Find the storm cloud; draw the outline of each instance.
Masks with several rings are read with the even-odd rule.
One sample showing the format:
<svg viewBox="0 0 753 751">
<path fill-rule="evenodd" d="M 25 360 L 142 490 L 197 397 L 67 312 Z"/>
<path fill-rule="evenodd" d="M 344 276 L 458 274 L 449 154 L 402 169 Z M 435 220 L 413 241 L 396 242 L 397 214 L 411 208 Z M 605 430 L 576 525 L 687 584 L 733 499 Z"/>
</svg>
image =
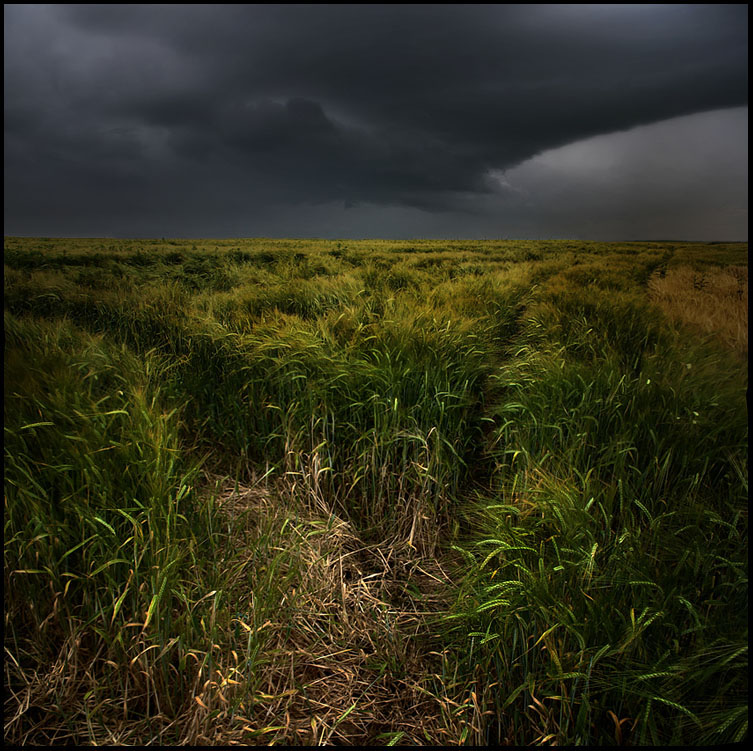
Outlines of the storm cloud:
<svg viewBox="0 0 753 751">
<path fill-rule="evenodd" d="M 446 5 L 390 6 L 252 5 L 5 6 L 5 233 L 10 234 L 160 236 L 343 235 L 589 235 L 589 225 L 624 240 L 627 224 L 665 236 L 691 231 L 684 225 L 725 185 L 737 185 L 728 203 L 747 205 L 746 139 L 737 125 L 747 117 L 747 5 Z M 587 148 L 570 168 L 548 177 L 560 186 L 558 211 L 542 207 L 541 197 L 553 198 L 551 182 L 539 183 L 538 196 L 521 203 L 520 190 L 537 192 L 530 161 L 606 134 L 618 134 L 665 121 L 677 124 L 675 143 L 687 143 L 691 152 L 673 151 L 675 162 L 658 166 L 664 177 L 651 175 L 649 154 L 664 154 L 660 139 L 628 139 L 646 167 L 642 178 L 614 176 L 615 201 L 591 203 L 578 187 L 591 160 Z M 697 239 L 747 239 L 747 214 L 716 215 L 693 232 Z M 699 159 L 696 134 L 683 118 L 715 111 L 706 133 L 711 157 Z M 525 189 L 499 177 L 528 164 Z M 685 205 L 667 197 L 687 194 L 688 181 L 702 182 Z M 656 205 L 672 204 L 665 223 L 656 221 Z M 649 223 L 643 207 L 655 198 Z"/>
</svg>

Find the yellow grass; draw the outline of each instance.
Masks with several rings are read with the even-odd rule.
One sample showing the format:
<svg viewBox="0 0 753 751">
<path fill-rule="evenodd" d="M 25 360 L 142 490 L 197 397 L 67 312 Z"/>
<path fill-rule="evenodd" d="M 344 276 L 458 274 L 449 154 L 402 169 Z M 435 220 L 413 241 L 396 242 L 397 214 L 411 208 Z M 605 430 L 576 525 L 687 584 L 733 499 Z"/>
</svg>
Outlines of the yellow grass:
<svg viewBox="0 0 753 751">
<path fill-rule="evenodd" d="M 726 345 L 742 356 L 748 356 L 748 271 L 746 266 L 731 266 L 724 268 L 714 268 L 703 272 L 684 266 L 667 270 L 663 276 L 659 271 L 649 280 L 649 292 L 652 300 L 674 319 L 699 329 L 706 333 L 715 335 Z"/>
</svg>

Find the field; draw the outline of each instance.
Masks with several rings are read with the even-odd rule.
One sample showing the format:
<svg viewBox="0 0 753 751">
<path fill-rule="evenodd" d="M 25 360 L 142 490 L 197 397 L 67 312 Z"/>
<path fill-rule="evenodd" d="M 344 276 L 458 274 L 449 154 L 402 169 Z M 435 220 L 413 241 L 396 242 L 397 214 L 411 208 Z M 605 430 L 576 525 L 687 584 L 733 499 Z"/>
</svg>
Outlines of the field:
<svg viewBox="0 0 753 751">
<path fill-rule="evenodd" d="M 5 238 L 5 312 L 4 741 L 15 744 L 570 745 L 722 744 L 747 738 L 747 244 L 640 243 L 606 244 L 569 241 L 73 240 Z"/>
</svg>

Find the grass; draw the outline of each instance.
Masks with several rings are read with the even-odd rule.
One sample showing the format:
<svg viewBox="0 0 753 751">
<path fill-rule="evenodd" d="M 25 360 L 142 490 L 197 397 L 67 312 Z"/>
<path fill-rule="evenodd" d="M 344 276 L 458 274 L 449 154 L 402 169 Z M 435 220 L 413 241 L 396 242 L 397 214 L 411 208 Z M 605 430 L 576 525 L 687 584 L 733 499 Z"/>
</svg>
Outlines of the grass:
<svg viewBox="0 0 753 751">
<path fill-rule="evenodd" d="M 719 338 L 731 349 L 737 352 L 743 358 L 747 359 L 748 349 L 747 325 L 748 319 L 748 287 L 747 266 L 714 267 L 703 271 L 695 271 L 692 267 L 682 266 L 655 275 L 650 282 L 651 299 L 669 316 L 684 323 L 695 327 L 702 332 Z"/>
<path fill-rule="evenodd" d="M 374 745 L 717 745 L 747 738 L 747 272 L 747 245 L 647 243 L 231 240 L 70 240 L 5 238 L 5 741 L 13 744 Z"/>
</svg>

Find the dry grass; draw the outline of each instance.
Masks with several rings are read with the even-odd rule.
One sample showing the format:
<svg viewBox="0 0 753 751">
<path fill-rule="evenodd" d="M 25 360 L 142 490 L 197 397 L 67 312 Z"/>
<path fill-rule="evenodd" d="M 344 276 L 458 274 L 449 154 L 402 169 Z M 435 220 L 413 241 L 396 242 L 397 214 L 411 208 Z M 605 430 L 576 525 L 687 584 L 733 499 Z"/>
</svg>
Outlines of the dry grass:
<svg viewBox="0 0 753 751">
<path fill-rule="evenodd" d="M 364 544 L 350 524 L 333 514 L 327 515 L 319 501 L 306 502 L 282 487 L 271 490 L 228 483 L 219 491 L 218 502 L 229 523 L 233 525 L 239 558 L 255 555 L 258 564 L 258 536 L 262 530 L 276 530 L 268 536 L 270 555 L 284 550 L 295 559 L 296 574 L 277 610 L 278 617 L 263 624 L 269 636 L 263 648 L 266 655 L 255 682 L 255 692 L 246 694 L 234 711 L 230 711 L 233 686 L 229 683 L 238 663 L 238 655 L 218 656 L 218 675 L 197 698 L 208 716 L 225 701 L 227 709 L 217 714 L 203 731 L 194 733 L 195 742 L 235 744 L 333 745 L 442 744 L 454 742 L 448 735 L 448 714 L 460 704 L 443 695 L 441 672 L 442 655 L 431 628 L 435 616 L 447 608 L 450 578 L 435 558 L 420 558 L 408 543 Z M 241 597 L 242 579 L 227 584 Z"/>
<path fill-rule="evenodd" d="M 650 296 L 670 317 L 697 328 L 706 333 L 715 335 L 727 346 L 743 357 L 748 357 L 748 271 L 746 266 L 732 266 L 701 272 L 685 266 L 654 274 L 649 282 Z"/>
</svg>

